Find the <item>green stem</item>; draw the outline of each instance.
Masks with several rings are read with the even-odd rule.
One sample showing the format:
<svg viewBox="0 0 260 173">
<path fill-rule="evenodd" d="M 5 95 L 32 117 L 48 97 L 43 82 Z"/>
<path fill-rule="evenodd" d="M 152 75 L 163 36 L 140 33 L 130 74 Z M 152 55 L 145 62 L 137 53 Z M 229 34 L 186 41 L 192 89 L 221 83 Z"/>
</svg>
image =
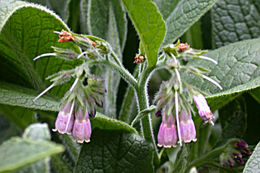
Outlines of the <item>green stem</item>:
<svg viewBox="0 0 260 173">
<path fill-rule="evenodd" d="M 149 106 L 149 104 L 147 92 L 147 83 L 149 80 L 149 78 L 155 68 L 156 67 L 147 67 L 141 74 L 138 80 L 138 87 L 136 91 L 138 99 L 139 111 L 139 112 L 144 110 L 145 108 L 146 110 Z M 151 120 L 151 116 L 149 113 L 149 115 L 144 117 L 141 121 L 142 125 L 143 135 L 145 139 L 153 144 L 155 149 L 157 158 L 158 158 L 158 155 L 156 143 L 154 138 L 152 124 Z"/>
<path fill-rule="evenodd" d="M 85 65 L 89 66 L 94 65 L 100 64 L 107 65 L 113 68 L 113 69 L 118 71 L 126 82 L 128 82 L 132 87 L 136 89 L 138 88 L 137 81 L 132 75 L 129 71 L 122 66 L 120 66 L 111 62 L 107 60 L 101 59 L 103 60 L 92 60 L 85 63 Z"/>
</svg>

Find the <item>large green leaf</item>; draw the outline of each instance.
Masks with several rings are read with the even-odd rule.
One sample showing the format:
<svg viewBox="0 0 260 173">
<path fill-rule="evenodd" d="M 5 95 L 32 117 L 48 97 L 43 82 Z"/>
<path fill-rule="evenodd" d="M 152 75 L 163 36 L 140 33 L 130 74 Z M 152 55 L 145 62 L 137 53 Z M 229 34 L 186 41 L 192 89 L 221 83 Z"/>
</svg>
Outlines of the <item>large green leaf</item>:
<svg viewBox="0 0 260 173">
<path fill-rule="evenodd" d="M 24 88 L 16 85 L 4 83 L 0 82 L 0 104 L 4 104 L 8 105 L 15 106 L 23 107 L 32 109 L 50 111 L 59 111 L 59 102 L 55 100 L 50 97 L 45 96 L 40 98 L 35 102 L 32 100 L 37 96 L 37 92 L 31 89 Z"/>
<path fill-rule="evenodd" d="M 23 133 L 23 138 L 24 138 L 41 141 L 42 140 L 50 140 L 50 134 L 49 129 L 47 124 L 43 124 L 38 123 L 34 124 L 33 124 L 26 128 L 24 134 Z M 22 168 L 14 172 L 17 173 L 49 173 L 50 171 L 50 163 L 49 165 L 50 158 L 48 157 L 34 163 L 27 165 Z"/>
<path fill-rule="evenodd" d="M 247 162 L 243 171 L 243 173 L 255 173 L 259 171 L 260 169 L 260 141 L 255 148 L 254 151 Z"/>
<path fill-rule="evenodd" d="M 166 22 L 167 30 L 166 36 L 164 41 L 164 45 L 167 44 L 171 43 L 175 41 L 185 33 L 195 22 L 199 20 L 199 18 L 211 8 L 218 0 L 166 0 L 162 1 L 158 0 L 155 0 L 156 4 L 158 5 L 160 10 L 163 15 Z"/>
<path fill-rule="evenodd" d="M 153 66 L 155 65 L 157 61 L 158 51 L 160 46 L 163 41 L 165 36 L 166 28 L 165 23 L 162 17 L 155 4 L 150 0 L 122 0 L 130 18 L 140 38 L 141 44 L 143 45 L 148 61 L 149 66 Z"/>
<path fill-rule="evenodd" d="M 218 64 L 216 65 L 210 62 L 206 61 L 199 60 L 192 63 L 189 65 L 195 65 L 211 69 L 211 72 L 206 75 L 217 81 L 222 85 L 224 91 L 220 91 L 216 86 L 209 82 L 201 79 L 192 75 L 187 75 L 186 78 L 191 83 L 210 95 L 209 99 L 211 99 L 217 103 L 222 104 L 221 102 L 231 101 L 229 97 L 235 97 L 235 95 L 248 90 L 254 89 L 260 86 L 260 78 L 258 77 L 260 73 L 260 61 L 258 60 L 260 57 L 260 39 L 244 41 L 232 44 L 207 53 L 206 56 L 210 57 L 218 61 Z M 226 95 L 228 97 L 222 97 Z"/>
<path fill-rule="evenodd" d="M 126 41 L 127 25 L 126 14 L 122 4 L 121 0 L 112 0 L 108 1 L 98 0 L 83 0 L 81 4 L 81 8 L 82 12 L 81 12 L 83 27 L 83 31 L 88 33 L 102 38 L 108 41 L 118 56 L 119 59 L 122 60 L 122 52 L 124 48 L 125 42 Z M 115 118 L 116 112 L 116 96 L 120 79 L 120 75 L 110 69 L 104 70 L 103 68 L 100 72 L 105 79 L 105 86 L 108 92 L 105 96 L 104 107 L 104 112 L 105 114 Z"/>
<path fill-rule="evenodd" d="M 256 38 L 260 36 L 260 6 L 259 0 L 242 0 L 238 1 L 234 0 L 220 0 L 212 9 L 212 41 L 213 45 L 212 46 L 217 48 L 235 42 L 252 38 Z"/>
<path fill-rule="evenodd" d="M 45 58 L 41 59 L 36 62 L 32 62 L 34 57 L 43 53 L 52 52 L 51 46 L 66 47 L 75 48 L 78 52 L 78 49 L 70 43 L 57 43 L 58 36 L 52 32 L 55 31 L 59 31 L 63 29 L 69 30 L 66 25 L 59 17 L 49 10 L 41 6 L 19 1 L 4 0 L 0 0 L 0 11 L 1 15 L 0 20 L 0 33 L 1 73 L 0 77 L 8 81 L 8 82 L 17 83 L 17 79 L 22 78 L 25 86 L 32 87 L 41 90 L 46 87 L 44 79 L 51 74 L 63 69 L 72 68 L 77 62 L 69 62 L 54 58 Z M 55 88 L 52 92 L 58 96 L 62 96 L 68 86 L 64 85 L 63 87 Z M 20 75 L 15 75 L 8 79 L 3 77 L 10 72 Z"/>
<path fill-rule="evenodd" d="M 93 132 L 93 134 L 90 143 L 83 145 L 81 152 L 79 156 L 77 164 L 74 170 L 75 173 L 92 172 L 137 172 L 135 173 L 153 172 L 153 149 L 152 145 L 146 142 L 140 137 L 134 134 L 124 133 L 120 131 L 107 131 L 97 130 Z"/>
<path fill-rule="evenodd" d="M 216 48 L 235 42 L 252 38 L 256 38 L 260 36 L 260 22 L 259 24 L 260 16 L 260 3 L 258 0 L 254 0 L 246 1 L 248 0 L 237 1 L 233 1 L 221 0 L 213 7 L 212 12 L 212 46 Z M 253 97 L 260 102 L 259 95 L 260 90 L 257 89 L 250 92 Z"/>
<path fill-rule="evenodd" d="M 36 141 L 29 139 L 24 139 L 17 137 L 15 137 L 3 143 L 0 147 L 0 154 L 1 152 L 0 158 L 1 162 L 0 163 L 0 172 L 6 171 L 10 171 L 21 167 L 25 165 L 29 164 L 42 159 L 51 155 L 59 153 L 63 151 L 65 149 L 60 145 L 59 145 L 46 141 Z"/>
</svg>

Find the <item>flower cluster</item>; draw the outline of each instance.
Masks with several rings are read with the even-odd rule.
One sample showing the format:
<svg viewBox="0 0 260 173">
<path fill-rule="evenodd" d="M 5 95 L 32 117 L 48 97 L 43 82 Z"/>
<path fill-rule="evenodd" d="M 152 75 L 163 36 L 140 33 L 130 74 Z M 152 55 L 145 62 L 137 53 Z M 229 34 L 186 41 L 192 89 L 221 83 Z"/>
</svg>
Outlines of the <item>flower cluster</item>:
<svg viewBox="0 0 260 173">
<path fill-rule="evenodd" d="M 48 91 L 55 86 L 60 85 L 71 80 L 71 77 L 75 79 L 68 92 L 64 96 L 62 100 L 63 105 L 57 117 L 53 131 L 57 131 L 62 134 L 66 133 L 67 134 L 72 134 L 75 140 L 80 143 L 86 142 L 90 142 L 91 130 L 91 123 L 89 117 L 95 118 L 96 112 L 96 106 L 103 107 L 103 103 L 102 98 L 106 91 L 103 86 L 104 84 L 104 80 L 98 78 L 94 75 L 90 74 L 89 68 L 87 64 L 89 60 L 97 58 L 103 58 L 103 54 L 108 52 L 108 48 L 105 42 L 101 39 L 91 36 L 80 35 L 74 34 L 63 30 L 60 32 L 55 32 L 59 34 L 59 38 L 58 42 L 60 43 L 69 41 L 74 43 L 80 47 L 82 53 L 78 53 L 73 50 L 61 48 L 53 47 L 55 53 L 47 53 L 34 58 L 34 60 L 44 57 L 54 56 L 61 59 L 66 60 L 70 60 L 82 59 L 83 63 L 73 69 L 60 71 L 46 78 L 52 82 L 52 83 L 49 87 L 39 94 L 34 100 L 35 101 L 44 94 Z"/>
<path fill-rule="evenodd" d="M 235 166 L 235 163 L 242 164 L 246 163 L 245 162 L 246 156 L 247 156 L 251 155 L 251 151 L 248 148 L 248 144 L 243 140 L 239 140 L 241 141 L 235 142 L 228 147 L 220 156 L 220 161 L 222 166 L 224 167 L 228 165 L 232 168 L 233 167 Z"/>
<path fill-rule="evenodd" d="M 208 57 L 202 56 L 202 54 L 206 52 L 192 49 L 187 43 L 183 44 L 178 41 L 175 45 L 171 45 L 164 48 L 164 56 L 161 56 L 160 61 L 164 62 L 168 67 L 168 69 L 172 75 L 171 79 L 167 81 L 163 81 L 159 91 L 155 98 L 154 102 L 156 105 L 157 112 L 156 113 L 157 116 L 162 115 L 162 120 L 158 134 L 158 146 L 161 147 L 162 146 L 167 148 L 170 147 L 175 147 L 178 139 L 181 146 L 182 142 L 187 143 L 196 141 L 196 131 L 194 123 L 192 117 L 192 112 L 194 113 L 192 105 L 194 102 L 198 110 L 198 113 L 205 123 L 209 123 L 213 125 L 214 116 L 211 111 L 204 96 L 201 93 L 201 92 L 181 79 L 181 75 L 182 71 L 191 73 L 209 81 L 216 85 L 218 88 L 223 89 L 217 82 L 205 75 L 204 76 L 204 71 L 210 71 L 206 70 L 203 71 L 199 68 L 187 65 L 186 61 L 189 59 L 203 59 L 208 60 L 214 63 L 218 63 L 216 61 Z"/>
</svg>

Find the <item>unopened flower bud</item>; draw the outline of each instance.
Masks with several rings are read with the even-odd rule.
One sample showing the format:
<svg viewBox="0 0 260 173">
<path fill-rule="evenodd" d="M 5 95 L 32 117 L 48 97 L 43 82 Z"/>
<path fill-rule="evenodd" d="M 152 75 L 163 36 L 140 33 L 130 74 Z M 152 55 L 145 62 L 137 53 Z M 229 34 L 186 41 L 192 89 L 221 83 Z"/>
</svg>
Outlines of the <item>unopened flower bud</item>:
<svg viewBox="0 0 260 173">
<path fill-rule="evenodd" d="M 190 47 L 188 44 L 189 43 L 182 44 L 184 43 L 181 43 L 177 46 L 178 50 L 177 49 L 178 53 L 181 53 L 191 48 Z"/>
<path fill-rule="evenodd" d="M 144 56 L 137 56 L 133 59 L 135 59 L 133 63 L 137 63 L 138 64 L 144 62 L 145 58 Z"/>
<path fill-rule="evenodd" d="M 72 35 L 72 34 L 64 30 L 62 30 L 59 35 L 59 38 L 58 42 L 63 42 L 74 41 L 75 39 Z"/>
<path fill-rule="evenodd" d="M 200 117 L 202 117 L 206 124 L 207 123 L 212 123 L 210 124 L 214 125 L 214 122 L 212 121 L 214 118 L 214 117 L 209 107 L 205 98 L 202 94 L 197 94 L 199 95 L 195 95 L 194 94 L 193 99 L 199 112 Z"/>
</svg>

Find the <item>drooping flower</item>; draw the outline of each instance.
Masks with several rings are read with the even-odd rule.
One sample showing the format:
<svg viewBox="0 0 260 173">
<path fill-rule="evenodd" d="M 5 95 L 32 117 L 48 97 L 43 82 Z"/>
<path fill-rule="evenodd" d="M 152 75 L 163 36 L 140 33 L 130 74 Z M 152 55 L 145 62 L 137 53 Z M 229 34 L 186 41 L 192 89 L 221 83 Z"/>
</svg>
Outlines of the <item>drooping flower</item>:
<svg viewBox="0 0 260 173">
<path fill-rule="evenodd" d="M 58 114 L 58 116 L 55 123 L 55 129 L 53 129 L 54 132 L 58 131 L 59 133 L 63 134 L 65 133 L 70 134 L 73 126 L 74 120 L 73 112 L 74 102 L 71 106 L 70 102 L 67 102 L 61 109 L 61 110 Z"/>
<path fill-rule="evenodd" d="M 212 121 L 214 118 L 214 117 L 209 107 L 205 98 L 202 94 L 197 94 L 199 95 L 195 95 L 194 94 L 193 99 L 199 112 L 200 117 L 202 117 L 206 124 L 207 123 L 212 123 L 210 124 L 214 125 L 214 122 Z"/>
<path fill-rule="evenodd" d="M 73 136 L 75 140 L 79 143 L 83 143 L 84 141 L 86 142 L 90 142 L 91 132 L 91 124 L 89 118 L 88 112 L 87 109 L 84 116 L 83 113 L 81 109 L 79 109 L 77 113 L 75 115 L 75 120 L 73 128 Z"/>
<path fill-rule="evenodd" d="M 194 123 L 192 119 L 191 113 L 189 112 L 188 114 L 186 111 L 182 110 L 179 117 L 180 121 L 180 129 L 182 140 L 186 143 L 190 143 L 188 142 L 195 141 L 193 142 L 197 141 L 196 136 L 196 131 Z"/>
<path fill-rule="evenodd" d="M 162 147 L 168 148 L 172 147 L 176 147 L 177 138 L 177 134 L 175 121 L 172 115 L 169 115 L 166 121 L 165 117 L 166 118 L 164 113 L 162 120 L 162 123 L 161 123 L 158 135 L 158 146 L 160 147 L 164 146 Z"/>
</svg>

